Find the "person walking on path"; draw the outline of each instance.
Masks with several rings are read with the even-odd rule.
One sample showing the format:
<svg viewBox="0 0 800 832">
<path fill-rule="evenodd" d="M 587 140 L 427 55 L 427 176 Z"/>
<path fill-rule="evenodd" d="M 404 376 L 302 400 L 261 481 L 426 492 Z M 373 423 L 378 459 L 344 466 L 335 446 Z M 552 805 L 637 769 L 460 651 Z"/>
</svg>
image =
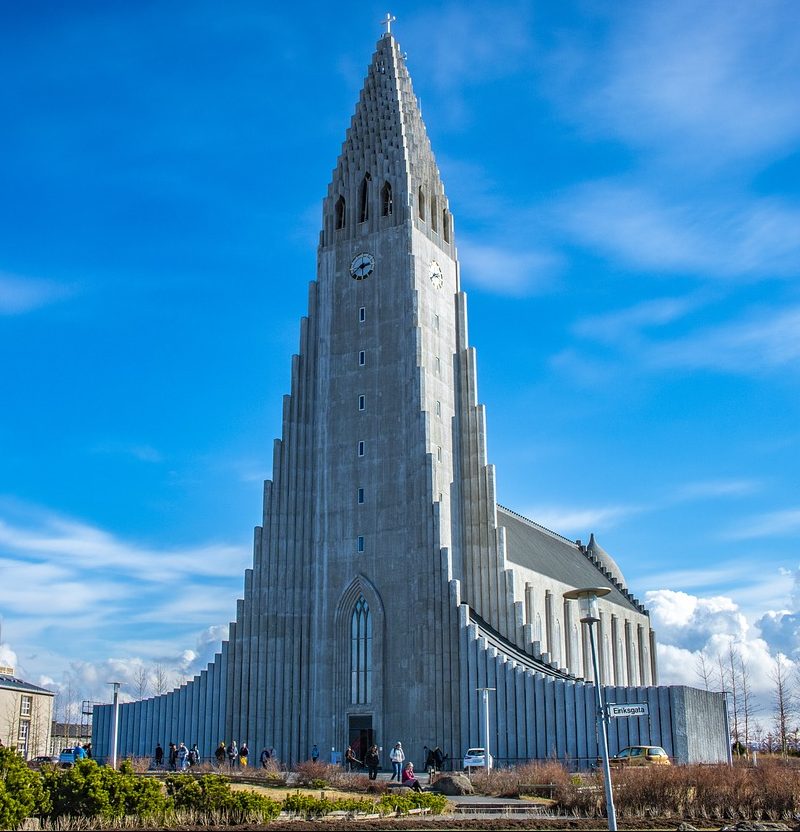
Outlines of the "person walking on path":
<svg viewBox="0 0 800 832">
<path fill-rule="evenodd" d="M 187 766 L 188 760 L 188 750 L 183 742 L 181 742 L 177 750 L 177 754 L 178 764 L 181 771 L 185 771 Z"/>
<path fill-rule="evenodd" d="M 312 747 L 311 754 L 311 758 L 312 762 L 317 762 L 319 755 L 319 750 L 316 742 Z"/>
<path fill-rule="evenodd" d="M 177 747 L 173 742 L 169 742 L 169 766 L 172 771 L 177 771 Z"/>
<path fill-rule="evenodd" d="M 156 768 L 161 768 L 163 765 L 164 755 L 164 751 L 159 741 L 156 746 L 154 756 Z"/>
<path fill-rule="evenodd" d="M 398 741 L 395 745 L 390 753 L 390 758 L 393 768 L 392 776 L 389 781 L 394 781 L 395 779 L 399 782 L 401 781 L 402 769 L 402 765 L 405 759 L 405 755 L 402 748 L 401 742 Z"/>
<path fill-rule="evenodd" d="M 372 745 L 365 756 L 365 761 L 368 771 L 369 780 L 376 780 L 380 761 L 377 745 Z"/>
</svg>

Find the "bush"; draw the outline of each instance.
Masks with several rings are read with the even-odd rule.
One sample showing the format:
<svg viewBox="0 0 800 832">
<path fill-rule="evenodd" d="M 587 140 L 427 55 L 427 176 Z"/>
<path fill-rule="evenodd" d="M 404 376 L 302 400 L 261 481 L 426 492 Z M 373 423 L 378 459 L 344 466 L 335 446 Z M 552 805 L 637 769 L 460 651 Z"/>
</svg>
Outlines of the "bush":
<svg viewBox="0 0 800 832">
<path fill-rule="evenodd" d="M 442 814 L 447 806 L 447 800 L 444 796 L 427 792 L 418 793 L 412 791 L 404 794 L 388 793 L 382 796 L 375 805 L 376 809 L 382 814 L 407 814 L 411 809 L 420 808 L 428 808 L 432 814 Z"/>
<path fill-rule="evenodd" d="M 166 780 L 166 789 L 175 809 L 187 811 L 203 818 L 210 818 L 227 824 L 239 824 L 264 821 L 277 817 L 280 811 L 280 803 L 265 796 L 248 791 L 232 791 L 228 777 L 212 774 L 204 775 L 198 779 L 185 775 L 170 775 Z"/>
<path fill-rule="evenodd" d="M 14 749 L 0 748 L 0 829 L 17 829 L 27 817 L 46 814 L 50 811 L 49 796 L 43 788 L 41 775 L 29 768 Z"/>
<path fill-rule="evenodd" d="M 163 814 L 168 805 L 158 782 L 136 776 L 130 763 L 125 760 L 119 771 L 98 764 L 93 760 L 80 760 L 68 770 L 50 769 L 42 774 L 44 788 L 48 792 L 51 805 L 46 813 L 52 820 L 66 816 L 100 818 L 105 820 L 120 819 L 126 815 L 147 818 Z"/>
</svg>

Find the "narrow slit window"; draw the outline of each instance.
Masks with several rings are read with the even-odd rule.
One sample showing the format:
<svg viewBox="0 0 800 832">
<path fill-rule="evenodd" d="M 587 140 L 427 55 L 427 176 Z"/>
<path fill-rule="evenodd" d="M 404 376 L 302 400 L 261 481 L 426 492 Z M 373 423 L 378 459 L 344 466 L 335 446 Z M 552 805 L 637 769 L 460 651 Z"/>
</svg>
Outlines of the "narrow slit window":
<svg viewBox="0 0 800 832">
<path fill-rule="evenodd" d="M 381 191 L 381 196 L 382 216 L 391 216 L 393 212 L 393 205 L 392 188 L 390 183 L 386 180 Z"/>
<path fill-rule="evenodd" d="M 434 328 L 437 333 L 440 329 L 440 318 L 438 314 L 434 314 Z"/>
<path fill-rule="evenodd" d="M 359 191 L 359 222 L 362 223 L 367 221 L 369 217 L 369 174 L 366 174 L 362 180 Z"/>
<path fill-rule="evenodd" d="M 363 536 L 357 536 L 357 552 L 362 553 L 365 551 L 365 544 Z"/>
<path fill-rule="evenodd" d="M 363 457 L 365 454 L 365 442 L 362 440 L 358 442 L 357 451 L 357 453 L 359 457 Z"/>
<path fill-rule="evenodd" d="M 436 356 L 435 361 L 435 369 L 436 375 L 441 375 L 441 364 L 440 357 Z"/>
<path fill-rule="evenodd" d="M 359 395 L 358 400 L 358 407 L 359 411 L 364 411 L 365 409 L 365 395 Z"/>
<path fill-rule="evenodd" d="M 361 323 L 365 322 L 366 318 L 366 311 L 365 307 L 361 306 L 359 310 L 359 322 Z"/>
<path fill-rule="evenodd" d="M 369 608 L 365 598 L 361 595 L 356 603 L 351 616 L 351 649 L 350 654 L 351 676 L 351 692 L 350 699 L 353 704 L 368 704 L 371 700 L 372 662 L 372 622 Z"/>
<path fill-rule="evenodd" d="M 435 406 L 435 412 L 437 417 L 441 417 L 441 403 L 440 401 L 436 401 Z"/>
<path fill-rule="evenodd" d="M 437 213 L 436 199 L 433 195 L 431 198 L 430 212 L 431 214 L 431 228 L 434 232 L 438 230 Z"/>
<path fill-rule="evenodd" d="M 442 233 L 444 241 L 448 243 L 450 242 L 450 223 L 449 212 L 445 209 L 442 213 Z"/>
<path fill-rule="evenodd" d="M 335 204 L 335 229 L 338 230 L 345 228 L 345 214 L 346 204 L 343 196 L 339 196 Z"/>
<path fill-rule="evenodd" d="M 364 350 L 360 350 L 362 351 L 359 351 L 359 366 L 365 366 L 366 360 L 366 354 Z"/>
<path fill-rule="evenodd" d="M 441 446 L 437 446 L 437 460 L 438 462 L 442 462 L 442 448 Z"/>
<path fill-rule="evenodd" d="M 425 222 L 425 198 L 424 193 L 422 187 L 420 187 L 418 193 L 418 214 L 420 221 Z"/>
<path fill-rule="evenodd" d="M 357 493 L 357 500 L 358 504 L 364 504 L 365 500 L 365 492 L 363 487 L 359 487 Z"/>
</svg>

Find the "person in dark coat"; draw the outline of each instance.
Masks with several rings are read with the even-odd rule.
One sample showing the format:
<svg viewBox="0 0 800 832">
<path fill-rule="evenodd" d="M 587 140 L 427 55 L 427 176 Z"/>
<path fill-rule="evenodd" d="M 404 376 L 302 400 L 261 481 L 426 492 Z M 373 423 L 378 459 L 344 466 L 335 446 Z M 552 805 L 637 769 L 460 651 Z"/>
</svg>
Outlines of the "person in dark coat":
<svg viewBox="0 0 800 832">
<path fill-rule="evenodd" d="M 365 761 L 368 771 L 369 780 L 376 780 L 380 761 L 377 745 L 372 745 L 365 756 Z"/>
<path fill-rule="evenodd" d="M 154 756 L 155 762 L 156 767 L 161 768 L 163 765 L 164 755 L 164 751 L 160 743 L 157 743 Z"/>
</svg>

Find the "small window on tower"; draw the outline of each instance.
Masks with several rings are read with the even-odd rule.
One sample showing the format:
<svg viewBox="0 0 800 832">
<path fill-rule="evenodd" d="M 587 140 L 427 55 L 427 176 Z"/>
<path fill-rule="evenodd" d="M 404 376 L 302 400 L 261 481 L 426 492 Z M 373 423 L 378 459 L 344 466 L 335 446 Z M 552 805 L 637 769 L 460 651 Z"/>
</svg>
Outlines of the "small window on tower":
<svg viewBox="0 0 800 832">
<path fill-rule="evenodd" d="M 357 552 L 362 553 L 365 551 L 365 545 L 363 536 L 357 536 Z"/>
<path fill-rule="evenodd" d="M 436 375 L 441 375 L 441 363 L 440 358 L 436 355 L 435 362 L 435 369 Z"/>
<path fill-rule="evenodd" d="M 442 448 L 441 446 L 437 446 L 437 460 L 438 462 L 442 462 Z"/>
<path fill-rule="evenodd" d="M 390 216 L 393 212 L 393 208 L 392 189 L 391 185 L 388 181 L 385 182 L 381 192 L 382 216 Z"/>
<path fill-rule="evenodd" d="M 362 351 L 359 351 L 359 366 L 365 366 L 366 361 L 365 360 L 365 355 L 366 355 L 364 350 L 360 350 Z"/>
<path fill-rule="evenodd" d="M 441 417 L 441 403 L 440 401 L 436 401 L 435 406 L 435 412 L 437 417 Z"/>
<path fill-rule="evenodd" d="M 450 220 L 449 213 L 445 208 L 442 213 L 442 234 L 445 242 L 450 243 Z"/>
<path fill-rule="evenodd" d="M 363 457 L 365 454 L 365 442 L 362 440 L 358 442 L 357 449 L 357 453 L 359 457 Z"/>
<path fill-rule="evenodd" d="M 358 504 L 364 504 L 365 500 L 365 496 L 364 487 L 359 487 L 357 493 L 357 500 Z"/>
<path fill-rule="evenodd" d="M 434 328 L 437 333 L 440 329 L 440 318 L 438 314 L 434 314 Z"/>
<path fill-rule="evenodd" d="M 339 197 L 335 204 L 335 229 L 338 230 L 345 228 L 345 212 L 346 204 L 343 196 L 339 196 Z"/>
<path fill-rule="evenodd" d="M 420 221 L 425 221 L 425 198 L 424 193 L 422 187 L 420 187 L 418 193 L 418 214 Z"/>
<path fill-rule="evenodd" d="M 369 174 L 365 174 L 359 190 L 359 222 L 362 223 L 367 221 L 369 216 L 368 200 L 369 194 L 369 182 L 370 176 Z"/>
<path fill-rule="evenodd" d="M 363 395 L 359 395 L 358 400 L 358 407 L 359 411 L 364 411 L 365 409 L 365 396 Z"/>
<path fill-rule="evenodd" d="M 365 307 L 361 306 L 359 310 L 359 322 L 363 323 L 366 319 L 366 311 Z"/>
<path fill-rule="evenodd" d="M 433 195 L 431 198 L 431 228 L 434 232 L 438 230 L 437 214 L 436 198 Z"/>
</svg>

